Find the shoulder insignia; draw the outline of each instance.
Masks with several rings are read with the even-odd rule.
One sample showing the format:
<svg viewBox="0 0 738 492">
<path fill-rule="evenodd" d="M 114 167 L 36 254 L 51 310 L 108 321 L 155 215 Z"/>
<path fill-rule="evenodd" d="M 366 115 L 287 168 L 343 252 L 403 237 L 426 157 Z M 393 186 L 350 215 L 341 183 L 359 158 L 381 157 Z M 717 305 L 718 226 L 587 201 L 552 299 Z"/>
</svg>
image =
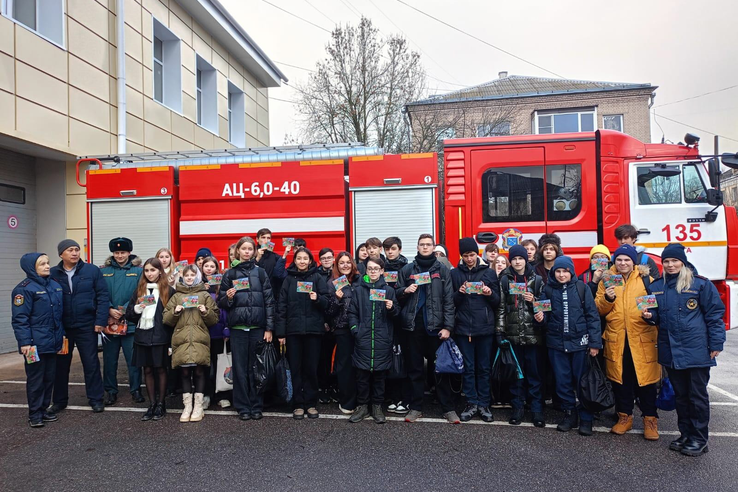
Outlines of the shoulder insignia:
<svg viewBox="0 0 738 492">
<path fill-rule="evenodd" d="M 20 287 L 24 287 L 28 286 L 31 282 L 31 280 L 29 279 L 24 279 L 19 285 Z"/>
<path fill-rule="evenodd" d="M 695 298 L 691 298 L 687 300 L 686 307 L 691 310 L 693 310 L 697 308 L 698 307 L 698 303 L 696 299 Z"/>
<path fill-rule="evenodd" d="M 103 273 L 103 276 L 106 277 L 111 277 L 115 275 L 112 273 Z"/>
<path fill-rule="evenodd" d="M 126 276 L 129 277 L 136 277 L 140 275 L 137 273 L 127 273 Z"/>
<path fill-rule="evenodd" d="M 23 305 L 25 300 L 23 295 L 19 294 L 15 295 L 17 296 L 14 296 L 13 304 L 18 307 Z"/>
<path fill-rule="evenodd" d="M 665 293 L 662 291 L 652 291 L 652 294 L 655 295 L 662 295 Z"/>
<path fill-rule="evenodd" d="M 48 293 L 44 290 L 45 291 L 37 291 L 36 294 L 39 295 L 45 294 Z"/>
</svg>

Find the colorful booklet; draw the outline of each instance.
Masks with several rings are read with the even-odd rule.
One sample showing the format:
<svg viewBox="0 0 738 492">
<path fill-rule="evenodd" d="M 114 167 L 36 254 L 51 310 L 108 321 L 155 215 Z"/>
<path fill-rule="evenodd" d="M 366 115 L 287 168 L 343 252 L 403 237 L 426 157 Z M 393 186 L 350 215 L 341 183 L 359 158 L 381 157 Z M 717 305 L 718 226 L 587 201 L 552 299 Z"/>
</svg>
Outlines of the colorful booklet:
<svg viewBox="0 0 738 492">
<path fill-rule="evenodd" d="M 223 275 L 221 274 L 214 274 L 212 275 L 211 275 L 208 281 L 208 285 L 216 285 L 216 286 L 221 284 Z"/>
<path fill-rule="evenodd" d="M 313 282 L 299 281 L 297 283 L 297 292 L 300 293 L 312 293 L 313 291 Z"/>
<path fill-rule="evenodd" d="M 333 280 L 333 285 L 335 286 L 336 290 L 340 290 L 344 287 L 348 286 L 349 284 L 347 277 L 343 275 Z"/>
<path fill-rule="evenodd" d="M 398 272 L 396 271 L 387 271 L 385 272 L 384 273 L 384 278 L 385 282 L 390 283 L 396 283 L 398 280 Z"/>
<path fill-rule="evenodd" d="M 234 287 L 237 291 L 244 290 L 248 290 L 250 287 L 250 282 L 248 277 L 244 277 L 246 278 L 241 278 L 233 280 L 233 289 Z"/>
<path fill-rule="evenodd" d="M 261 245 L 260 244 L 260 249 L 266 249 L 270 251 L 273 251 L 275 246 L 275 243 L 273 242 L 268 242 L 268 243 Z"/>
<path fill-rule="evenodd" d="M 608 263 L 609 263 L 607 258 L 593 258 L 591 261 L 591 270 L 606 270 L 608 267 Z"/>
<path fill-rule="evenodd" d="M 197 296 L 188 296 L 184 298 L 183 303 L 183 307 L 186 308 L 195 308 L 199 306 L 199 297 Z"/>
<path fill-rule="evenodd" d="M 480 281 L 481 282 L 466 282 L 465 285 L 465 292 L 468 294 L 480 294 L 480 296 L 483 292 L 484 283 Z"/>
<path fill-rule="evenodd" d="M 533 309 L 534 313 L 543 312 L 549 312 L 552 310 L 551 305 L 551 300 L 545 299 L 547 300 L 534 301 L 533 304 Z"/>
<path fill-rule="evenodd" d="M 295 239 L 293 238 L 283 238 L 282 242 L 282 246 L 288 247 L 286 246 L 294 247 L 294 243 Z"/>
<path fill-rule="evenodd" d="M 373 301 L 382 301 L 382 302 L 386 300 L 386 290 L 380 289 L 370 289 L 370 300 Z"/>
<path fill-rule="evenodd" d="M 146 306 L 150 306 L 156 304 L 155 296 L 151 295 L 143 295 L 145 296 L 140 296 L 137 301 L 137 304 Z"/>
<path fill-rule="evenodd" d="M 635 299 L 639 310 L 642 311 L 645 309 L 649 309 L 658 307 L 657 302 L 655 295 L 647 295 L 643 296 L 640 296 Z"/>
<path fill-rule="evenodd" d="M 414 274 L 409 277 L 414 280 L 415 284 L 422 285 L 431 283 L 431 279 L 430 274 L 429 272 L 422 272 L 424 273 Z"/>
<path fill-rule="evenodd" d="M 37 362 L 40 361 L 40 357 L 38 353 L 38 350 L 36 345 L 32 345 L 34 346 L 31 346 L 29 351 L 27 355 L 26 356 L 26 360 L 27 364 L 32 364 Z"/>
<path fill-rule="evenodd" d="M 188 260 L 181 260 L 183 261 L 176 262 L 175 265 L 175 270 L 176 272 L 180 272 L 189 264 Z"/>
<path fill-rule="evenodd" d="M 514 282 L 509 284 L 510 290 L 509 289 L 510 294 L 516 295 L 521 294 L 525 294 L 527 291 L 527 284 L 525 283 L 516 283 Z"/>
<path fill-rule="evenodd" d="M 606 289 L 610 287 L 620 287 L 624 286 L 624 280 L 622 275 L 614 274 L 602 280 Z"/>
</svg>

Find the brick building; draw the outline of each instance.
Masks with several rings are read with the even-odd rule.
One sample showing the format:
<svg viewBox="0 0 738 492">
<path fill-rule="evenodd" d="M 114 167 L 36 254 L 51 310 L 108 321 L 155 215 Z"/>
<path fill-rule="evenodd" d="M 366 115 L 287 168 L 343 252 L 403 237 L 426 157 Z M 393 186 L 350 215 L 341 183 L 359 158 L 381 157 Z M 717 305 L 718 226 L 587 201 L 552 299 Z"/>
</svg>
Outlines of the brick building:
<svg viewBox="0 0 738 492">
<path fill-rule="evenodd" d="M 416 150 L 427 150 L 435 147 L 436 141 L 445 138 L 462 138 L 514 134 L 560 133 L 574 131 L 590 131 L 596 129 L 612 129 L 621 131 L 645 142 L 651 142 L 649 108 L 652 103 L 656 87 L 649 84 L 639 84 L 586 81 L 520 76 L 500 72 L 499 78 L 490 82 L 411 103 L 406 106 L 412 133 L 412 146 Z"/>
</svg>

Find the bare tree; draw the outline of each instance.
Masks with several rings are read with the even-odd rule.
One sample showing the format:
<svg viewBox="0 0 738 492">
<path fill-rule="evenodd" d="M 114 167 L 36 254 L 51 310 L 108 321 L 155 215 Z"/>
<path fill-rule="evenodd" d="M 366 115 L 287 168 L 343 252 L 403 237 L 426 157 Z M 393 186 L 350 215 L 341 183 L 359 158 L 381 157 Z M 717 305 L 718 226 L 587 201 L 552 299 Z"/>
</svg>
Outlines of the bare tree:
<svg viewBox="0 0 738 492">
<path fill-rule="evenodd" d="M 407 145 L 407 127 L 403 120 L 402 108 L 409 102 L 420 99 L 425 89 L 425 74 L 418 53 L 409 50 L 407 42 L 402 36 L 394 35 L 381 38 L 369 19 L 362 17 L 358 26 L 338 26 L 332 33 L 331 43 L 326 46 L 327 58 L 317 64 L 315 73 L 311 74 L 307 82 L 296 87 L 299 93 L 297 109 L 302 118 L 301 127 L 303 140 L 310 142 L 360 142 L 381 147 L 388 153 L 401 152 Z"/>
</svg>

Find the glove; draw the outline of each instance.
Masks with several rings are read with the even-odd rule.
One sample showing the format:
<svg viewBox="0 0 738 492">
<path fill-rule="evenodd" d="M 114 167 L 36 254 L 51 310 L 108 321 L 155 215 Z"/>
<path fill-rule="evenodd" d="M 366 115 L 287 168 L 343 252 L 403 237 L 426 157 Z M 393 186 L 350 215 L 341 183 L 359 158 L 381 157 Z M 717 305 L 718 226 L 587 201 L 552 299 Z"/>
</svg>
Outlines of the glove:
<svg viewBox="0 0 738 492">
<path fill-rule="evenodd" d="M 496 345 L 499 346 L 501 345 L 506 341 L 504 337 L 501 332 L 497 332 L 495 336 Z"/>
</svg>

